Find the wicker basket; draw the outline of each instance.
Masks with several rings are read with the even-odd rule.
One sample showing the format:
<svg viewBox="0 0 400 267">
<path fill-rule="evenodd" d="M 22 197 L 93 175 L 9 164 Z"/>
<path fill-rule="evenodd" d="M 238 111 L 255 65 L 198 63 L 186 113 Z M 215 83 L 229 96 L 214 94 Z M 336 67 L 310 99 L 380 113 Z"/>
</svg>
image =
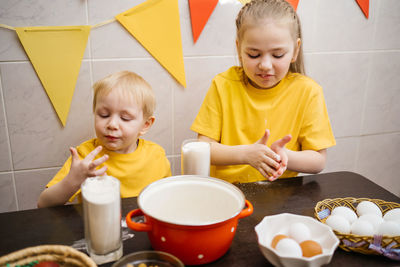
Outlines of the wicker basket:
<svg viewBox="0 0 400 267">
<path fill-rule="evenodd" d="M 340 240 L 339 247 L 346 251 L 351 251 L 366 254 L 384 255 L 390 258 L 398 260 L 400 256 L 398 253 L 398 249 L 400 249 L 400 236 L 391 237 L 387 236 L 363 236 L 351 234 L 345 234 L 335 231 L 334 232 Z M 347 197 L 345 198 L 326 199 L 317 203 L 315 207 L 315 217 L 320 221 L 324 223 L 331 212 L 335 207 L 343 206 L 348 207 L 355 211 L 358 204 L 362 201 L 370 201 L 376 204 L 384 214 L 388 211 L 394 208 L 400 208 L 400 203 L 390 202 L 378 199 L 358 198 Z"/>
<path fill-rule="evenodd" d="M 41 246 L 30 247 L 17 251 L 11 253 L 4 256 L 0 257 L 0 266 L 7 266 L 7 264 L 12 267 L 19 265 L 26 265 L 34 261 L 52 261 L 56 262 L 61 266 L 76 267 L 80 266 L 85 267 L 95 267 L 97 266 L 92 259 L 85 254 L 71 247 L 62 245 L 39 245 Z"/>
</svg>

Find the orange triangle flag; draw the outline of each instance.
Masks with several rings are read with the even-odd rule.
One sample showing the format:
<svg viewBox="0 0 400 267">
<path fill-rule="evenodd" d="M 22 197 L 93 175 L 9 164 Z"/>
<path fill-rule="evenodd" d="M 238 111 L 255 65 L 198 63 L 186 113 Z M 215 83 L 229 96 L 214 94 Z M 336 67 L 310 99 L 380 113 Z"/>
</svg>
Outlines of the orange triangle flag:
<svg viewBox="0 0 400 267">
<path fill-rule="evenodd" d="M 45 26 L 43 27 L 20 27 L 16 28 L 16 32 L 53 106 L 63 126 L 65 126 L 67 119 L 82 60 L 90 31 L 90 26 Z"/>
<path fill-rule="evenodd" d="M 299 1 L 299 0 L 287 0 L 293 7 L 297 12 L 297 8 Z"/>
<path fill-rule="evenodd" d="M 361 9 L 367 19 L 369 18 L 369 0 L 356 0 L 357 3 Z"/>
<path fill-rule="evenodd" d="M 191 19 L 192 31 L 194 42 L 196 42 L 213 11 L 218 3 L 218 0 L 189 0 L 190 13 Z"/>
<path fill-rule="evenodd" d="M 148 0 L 116 16 L 116 18 L 123 27 L 142 44 L 143 47 L 182 85 L 186 87 L 183 53 L 181 37 L 179 14 L 178 0 Z"/>
</svg>

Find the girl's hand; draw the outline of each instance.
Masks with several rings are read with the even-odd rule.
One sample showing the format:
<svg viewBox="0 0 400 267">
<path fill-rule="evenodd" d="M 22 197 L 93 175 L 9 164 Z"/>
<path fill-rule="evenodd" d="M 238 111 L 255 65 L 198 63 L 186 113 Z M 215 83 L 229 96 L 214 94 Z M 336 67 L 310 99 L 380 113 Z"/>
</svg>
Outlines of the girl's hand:
<svg viewBox="0 0 400 267">
<path fill-rule="evenodd" d="M 108 159 L 108 155 L 105 155 L 95 160 L 96 155 L 102 150 L 102 146 L 98 146 L 92 151 L 81 161 L 79 157 L 76 149 L 70 146 L 71 158 L 72 159 L 70 172 L 68 176 L 72 177 L 69 179 L 74 179 L 75 182 L 80 184 L 88 177 L 92 177 L 104 175 L 107 169 L 107 165 L 99 169 L 95 169 L 100 165 L 104 163 Z"/>
<path fill-rule="evenodd" d="M 254 144 L 248 146 L 247 152 L 247 163 L 259 171 L 262 175 L 270 180 L 272 179 L 274 180 L 279 177 L 277 172 L 281 168 L 280 161 L 281 163 L 280 155 L 276 153 L 266 145 L 268 139 L 270 135 L 269 130 L 266 130 L 264 136 Z"/>
<path fill-rule="evenodd" d="M 292 138 L 291 135 L 287 135 L 282 138 L 283 139 L 278 140 L 271 145 L 271 149 L 280 156 L 281 161 L 280 162 L 280 166 L 276 173 L 276 177 L 273 177 L 268 180 L 272 181 L 276 180 L 279 177 L 286 171 L 288 162 L 288 156 L 284 147 Z"/>
</svg>

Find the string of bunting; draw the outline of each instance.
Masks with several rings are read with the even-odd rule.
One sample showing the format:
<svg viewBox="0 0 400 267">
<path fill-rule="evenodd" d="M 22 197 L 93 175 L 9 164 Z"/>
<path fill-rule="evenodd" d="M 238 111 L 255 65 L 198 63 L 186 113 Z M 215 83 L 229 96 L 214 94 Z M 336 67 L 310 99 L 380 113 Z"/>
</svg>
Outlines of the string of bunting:
<svg viewBox="0 0 400 267">
<path fill-rule="evenodd" d="M 15 31 L 43 86 L 63 126 L 66 125 L 68 115 L 82 60 L 91 29 L 97 28 L 118 21 L 179 83 L 186 88 L 184 64 L 182 46 L 178 0 L 148 0 L 115 16 L 111 19 L 94 25 L 74 26 L 46 26 L 24 27 L 14 27 L 0 23 L 0 27 Z M 219 0 L 188 0 L 190 11 L 193 40 L 196 43 Z M 358 4 L 367 18 L 369 11 L 369 0 L 356 0 Z M 300 0 L 288 0 L 296 10 Z M 250 0 L 236 0 L 244 4 Z"/>
</svg>

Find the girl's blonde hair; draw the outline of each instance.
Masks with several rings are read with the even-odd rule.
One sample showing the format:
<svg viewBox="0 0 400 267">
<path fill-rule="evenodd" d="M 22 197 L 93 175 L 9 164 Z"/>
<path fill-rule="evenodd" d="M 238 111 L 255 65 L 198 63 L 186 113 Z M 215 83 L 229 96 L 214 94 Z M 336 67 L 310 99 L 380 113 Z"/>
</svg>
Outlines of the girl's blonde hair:
<svg viewBox="0 0 400 267">
<path fill-rule="evenodd" d="M 295 44 L 298 38 L 302 40 L 301 26 L 299 18 L 292 5 L 285 0 L 252 0 L 242 7 L 237 16 L 236 23 L 237 34 L 236 38 L 239 45 L 247 26 L 252 25 L 257 25 L 261 20 L 265 20 L 266 18 L 281 22 L 285 22 L 289 25 L 291 34 Z M 304 59 L 302 45 L 300 45 L 298 56 L 296 61 L 291 63 L 290 66 L 289 71 L 305 74 L 304 63 Z"/>
<path fill-rule="evenodd" d="M 150 85 L 140 76 L 135 73 L 128 71 L 121 71 L 116 73 L 109 75 L 102 79 L 96 82 L 93 86 L 94 91 L 93 106 L 93 111 L 95 111 L 97 99 L 101 96 L 107 95 L 112 91 L 119 93 L 123 98 L 130 97 L 134 100 L 137 104 L 142 106 L 144 120 L 153 115 L 155 108 L 155 97 L 152 89 Z"/>
</svg>

